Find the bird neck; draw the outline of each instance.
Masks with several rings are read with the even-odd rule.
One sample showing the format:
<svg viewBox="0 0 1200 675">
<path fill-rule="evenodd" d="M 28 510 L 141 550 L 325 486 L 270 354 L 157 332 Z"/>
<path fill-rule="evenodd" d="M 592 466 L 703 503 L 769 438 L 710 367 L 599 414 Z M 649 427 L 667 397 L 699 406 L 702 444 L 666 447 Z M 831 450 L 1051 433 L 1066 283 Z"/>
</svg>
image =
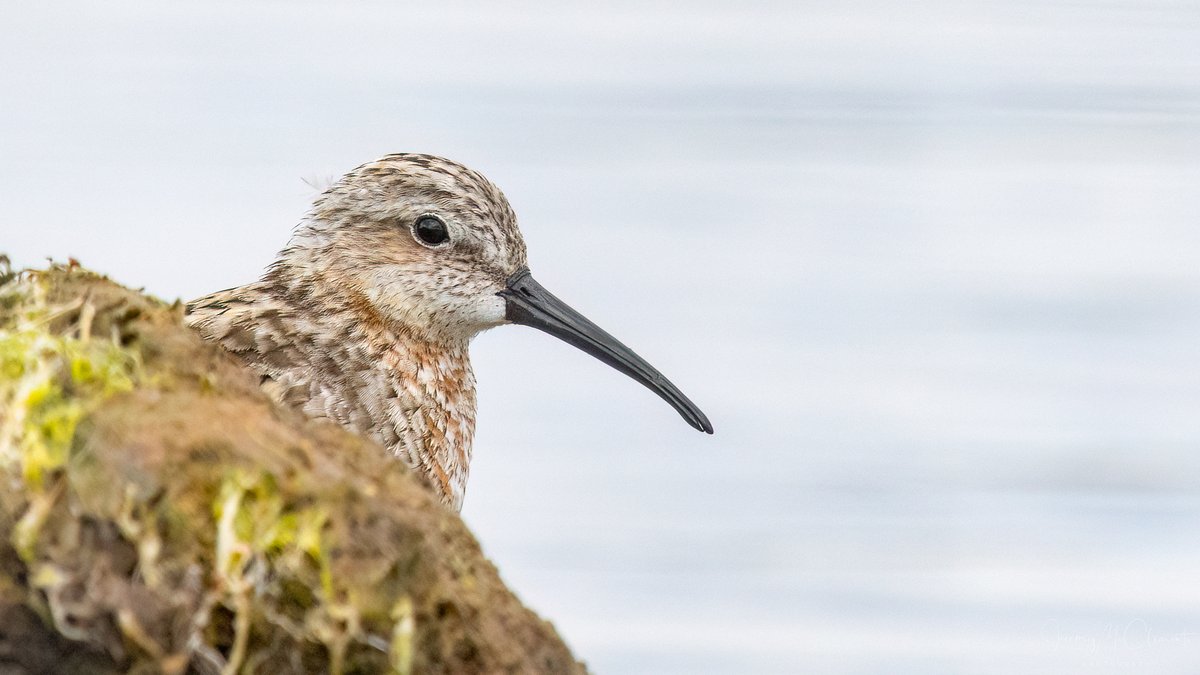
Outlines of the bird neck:
<svg viewBox="0 0 1200 675">
<path fill-rule="evenodd" d="M 396 396 L 390 403 L 394 439 L 390 443 L 392 451 L 421 474 L 445 502 L 457 510 L 461 508 L 470 465 L 476 414 L 475 381 L 465 341 L 456 345 L 432 343 L 399 337 L 386 346 L 379 361 Z"/>
<path fill-rule="evenodd" d="M 349 370 L 326 374 L 319 368 L 310 369 L 311 377 L 327 377 L 331 381 L 312 383 L 335 390 L 324 410 L 305 410 L 310 414 L 326 416 L 381 443 L 424 478 L 444 502 L 456 509 L 461 508 L 470 463 L 476 411 L 475 381 L 468 354 L 468 338 L 434 334 L 388 319 L 375 310 L 366 296 L 352 286 L 340 284 L 312 268 L 299 270 L 286 264 L 276 264 L 260 282 L 293 310 L 296 316 L 321 316 L 321 320 L 307 328 L 323 335 L 319 340 L 303 339 L 315 349 L 307 358 L 314 364 L 328 360 L 333 350 L 345 352 L 339 363 L 358 363 Z"/>
</svg>

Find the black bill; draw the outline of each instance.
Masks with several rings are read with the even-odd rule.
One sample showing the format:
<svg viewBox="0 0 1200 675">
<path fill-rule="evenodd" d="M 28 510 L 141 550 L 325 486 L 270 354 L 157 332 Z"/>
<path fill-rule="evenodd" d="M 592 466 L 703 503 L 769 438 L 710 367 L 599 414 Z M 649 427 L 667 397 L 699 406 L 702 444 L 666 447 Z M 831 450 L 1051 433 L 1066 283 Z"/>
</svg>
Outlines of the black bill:
<svg viewBox="0 0 1200 675">
<path fill-rule="evenodd" d="M 713 433 L 713 427 L 704 413 L 664 376 L 630 349 L 545 289 L 532 277 L 528 268 L 522 268 L 508 279 L 506 289 L 498 294 L 506 300 L 506 318 L 511 322 L 539 329 L 564 341 L 595 357 L 646 386 L 674 407 L 692 427 L 707 433 Z"/>
</svg>

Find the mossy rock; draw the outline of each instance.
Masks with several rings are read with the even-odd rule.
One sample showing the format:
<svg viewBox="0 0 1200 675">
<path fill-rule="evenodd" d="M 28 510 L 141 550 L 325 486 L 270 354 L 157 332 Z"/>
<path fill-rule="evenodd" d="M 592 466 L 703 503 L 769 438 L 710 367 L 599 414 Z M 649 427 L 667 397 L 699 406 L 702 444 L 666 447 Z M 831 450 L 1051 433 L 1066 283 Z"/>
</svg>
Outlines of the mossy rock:
<svg viewBox="0 0 1200 675">
<path fill-rule="evenodd" d="M 0 491 L 0 673 L 473 673 L 584 672 L 554 630 L 513 597 L 458 516 L 441 506 L 420 482 L 381 448 L 329 424 L 309 421 L 273 405 L 247 371 L 182 325 L 182 306 L 166 304 L 72 265 L 8 276 L 0 290 L 0 479 L 7 483 Z"/>
</svg>

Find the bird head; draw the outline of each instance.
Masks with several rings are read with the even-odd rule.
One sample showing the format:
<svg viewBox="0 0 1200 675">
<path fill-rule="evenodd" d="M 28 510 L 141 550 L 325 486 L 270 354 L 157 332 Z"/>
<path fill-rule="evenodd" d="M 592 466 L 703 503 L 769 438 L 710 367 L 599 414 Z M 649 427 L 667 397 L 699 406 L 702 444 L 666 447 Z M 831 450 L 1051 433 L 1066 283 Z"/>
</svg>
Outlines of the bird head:
<svg viewBox="0 0 1200 675">
<path fill-rule="evenodd" d="M 372 312 L 402 332 L 433 342 L 464 342 L 482 330 L 508 323 L 528 325 L 564 340 L 644 384 L 677 409 L 692 427 L 712 434 L 712 426 L 702 412 L 668 380 L 635 353 L 536 283 L 527 266 L 525 243 L 518 228 L 515 214 L 502 192 L 482 175 L 453 161 L 422 154 L 393 154 L 356 168 L 325 190 L 276 263 L 367 304 Z"/>
<path fill-rule="evenodd" d="M 497 294 L 504 289 L 506 280 L 526 264 L 526 251 L 513 210 L 500 190 L 483 176 L 455 162 L 427 155 L 398 153 L 358 167 L 333 184 L 322 194 L 281 255 L 282 260 L 367 302 L 373 311 L 391 324 L 431 341 L 466 340 L 480 331 L 505 323 L 505 302 Z"/>
</svg>

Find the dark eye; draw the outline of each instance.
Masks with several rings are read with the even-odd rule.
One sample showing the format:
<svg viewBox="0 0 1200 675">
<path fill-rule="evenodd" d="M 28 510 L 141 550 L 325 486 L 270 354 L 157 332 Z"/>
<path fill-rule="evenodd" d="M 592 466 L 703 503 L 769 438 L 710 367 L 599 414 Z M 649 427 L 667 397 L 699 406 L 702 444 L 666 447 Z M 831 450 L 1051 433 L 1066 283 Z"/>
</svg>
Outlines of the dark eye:
<svg viewBox="0 0 1200 675">
<path fill-rule="evenodd" d="M 449 239 L 449 235 L 447 227 L 441 220 L 436 217 L 427 215 L 419 218 L 413 226 L 413 232 L 415 237 L 423 243 L 432 246 L 440 245 Z"/>
</svg>

